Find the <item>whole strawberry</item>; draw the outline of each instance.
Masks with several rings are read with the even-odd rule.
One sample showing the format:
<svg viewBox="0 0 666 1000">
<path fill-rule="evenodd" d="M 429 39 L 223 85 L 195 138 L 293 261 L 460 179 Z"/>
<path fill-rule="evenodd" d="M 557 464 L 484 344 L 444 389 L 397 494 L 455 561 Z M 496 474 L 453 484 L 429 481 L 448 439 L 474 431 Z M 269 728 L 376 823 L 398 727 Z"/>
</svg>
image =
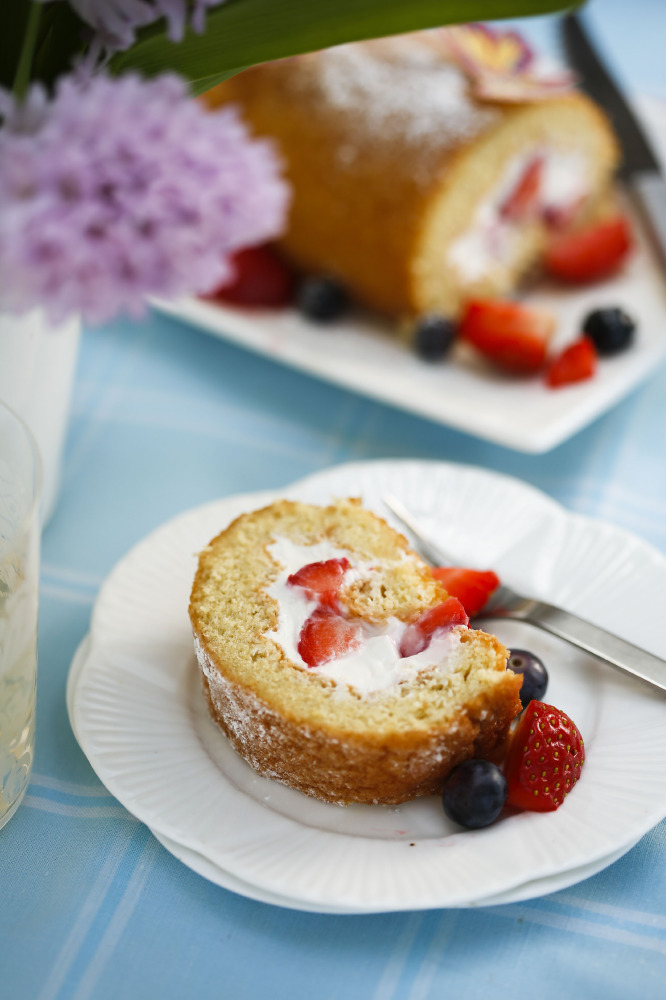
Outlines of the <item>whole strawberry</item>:
<svg viewBox="0 0 666 1000">
<path fill-rule="evenodd" d="M 542 702 L 534 700 L 529 703 L 512 737 L 505 764 L 505 772 L 508 788 L 507 804 L 530 811 L 555 811 L 580 777 L 585 754 L 582 736 L 574 723 L 564 712 Z"/>
</svg>

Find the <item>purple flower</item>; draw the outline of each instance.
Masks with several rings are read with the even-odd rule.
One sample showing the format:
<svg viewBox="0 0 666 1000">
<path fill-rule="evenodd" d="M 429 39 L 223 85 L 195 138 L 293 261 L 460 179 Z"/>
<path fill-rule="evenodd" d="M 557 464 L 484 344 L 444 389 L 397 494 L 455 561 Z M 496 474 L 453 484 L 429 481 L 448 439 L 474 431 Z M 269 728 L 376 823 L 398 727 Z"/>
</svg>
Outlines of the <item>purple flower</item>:
<svg viewBox="0 0 666 1000">
<path fill-rule="evenodd" d="M 84 83 L 68 77 L 60 81 L 52 102 L 45 107 L 43 92 L 31 94 L 25 106 L 34 110 L 27 116 L 24 108 L 8 113 L 7 95 L 3 99 L 5 125 L 0 130 L 0 308 L 20 313 L 40 304 L 56 322 L 77 311 L 90 324 L 105 322 L 122 310 L 140 315 L 147 295 L 169 297 L 209 291 L 230 273 L 229 256 L 238 249 L 275 237 L 284 224 L 290 194 L 274 151 L 267 141 L 253 139 L 233 108 L 212 112 L 186 96 L 186 84 L 173 74 L 145 81 L 133 73 L 113 79 L 101 73 Z"/>
<path fill-rule="evenodd" d="M 224 0 L 196 0 L 192 3 L 187 0 L 69 0 L 70 4 L 82 20 L 96 31 L 92 48 L 97 52 L 101 48 L 108 52 L 127 49 L 134 43 L 136 30 L 163 17 L 167 20 L 169 38 L 175 42 L 181 41 L 184 35 L 188 14 L 191 10 L 191 25 L 196 32 L 202 33 L 205 26 L 205 10 L 218 5 Z M 52 0 L 40 0 L 46 4 Z"/>
</svg>

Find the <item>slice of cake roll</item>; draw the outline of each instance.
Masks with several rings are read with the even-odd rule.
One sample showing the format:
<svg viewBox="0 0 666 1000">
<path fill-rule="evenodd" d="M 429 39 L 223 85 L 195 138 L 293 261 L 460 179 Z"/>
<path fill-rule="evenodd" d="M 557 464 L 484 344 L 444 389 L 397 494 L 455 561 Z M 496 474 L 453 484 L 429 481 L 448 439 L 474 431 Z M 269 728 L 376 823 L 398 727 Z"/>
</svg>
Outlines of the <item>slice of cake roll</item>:
<svg viewBox="0 0 666 1000">
<path fill-rule="evenodd" d="M 549 100 L 490 101 L 476 97 L 467 75 L 452 58 L 437 31 L 339 47 L 251 68 L 213 89 L 205 98 L 212 107 L 229 101 L 239 105 L 255 132 L 274 138 L 282 152 L 294 193 L 290 220 L 281 245 L 287 256 L 304 271 L 329 274 L 341 280 L 358 301 L 395 317 L 436 311 L 454 317 L 467 298 L 506 295 L 534 267 L 552 231 L 593 216 L 608 198 L 609 185 L 618 160 L 618 146 L 606 117 L 590 99 L 572 89 Z"/>
<path fill-rule="evenodd" d="M 521 677 L 506 669 L 507 651 L 495 637 L 469 627 L 463 607 L 434 579 L 428 566 L 409 548 L 406 539 L 353 498 L 322 507 L 283 500 L 237 519 L 201 552 L 189 606 L 197 657 L 211 714 L 241 756 L 260 774 L 283 782 L 307 794 L 332 803 L 396 803 L 439 791 L 450 769 L 471 756 L 489 757 L 503 743 L 512 719 L 520 710 Z"/>
</svg>

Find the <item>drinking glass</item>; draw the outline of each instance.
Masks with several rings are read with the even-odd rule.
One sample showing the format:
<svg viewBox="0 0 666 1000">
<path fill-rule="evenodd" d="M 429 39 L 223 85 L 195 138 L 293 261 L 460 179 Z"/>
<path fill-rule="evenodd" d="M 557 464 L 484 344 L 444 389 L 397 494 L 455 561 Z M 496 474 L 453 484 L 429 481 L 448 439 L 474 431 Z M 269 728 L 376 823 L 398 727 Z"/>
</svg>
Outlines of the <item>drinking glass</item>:
<svg viewBox="0 0 666 1000">
<path fill-rule="evenodd" d="M 0 401 L 0 828 L 11 818 L 22 800 L 31 772 L 34 748 L 40 527 L 39 520 L 39 505 L 41 489 L 41 464 L 34 439 L 21 419 Z"/>
</svg>

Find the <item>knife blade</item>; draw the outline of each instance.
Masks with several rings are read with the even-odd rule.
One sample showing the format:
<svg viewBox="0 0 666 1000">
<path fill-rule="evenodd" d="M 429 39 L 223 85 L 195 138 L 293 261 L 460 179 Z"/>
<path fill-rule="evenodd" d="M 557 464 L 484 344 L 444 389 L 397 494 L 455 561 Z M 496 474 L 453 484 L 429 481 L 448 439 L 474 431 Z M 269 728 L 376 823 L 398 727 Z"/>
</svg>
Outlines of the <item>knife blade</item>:
<svg viewBox="0 0 666 1000">
<path fill-rule="evenodd" d="M 622 149 L 622 162 L 618 172 L 641 216 L 645 227 L 651 237 L 666 271 L 666 184 L 659 161 L 643 128 L 625 96 L 594 47 L 581 16 L 573 13 L 565 16 L 561 23 L 562 42 L 569 65 L 579 76 L 582 89 L 604 109 L 611 120 Z"/>
</svg>

